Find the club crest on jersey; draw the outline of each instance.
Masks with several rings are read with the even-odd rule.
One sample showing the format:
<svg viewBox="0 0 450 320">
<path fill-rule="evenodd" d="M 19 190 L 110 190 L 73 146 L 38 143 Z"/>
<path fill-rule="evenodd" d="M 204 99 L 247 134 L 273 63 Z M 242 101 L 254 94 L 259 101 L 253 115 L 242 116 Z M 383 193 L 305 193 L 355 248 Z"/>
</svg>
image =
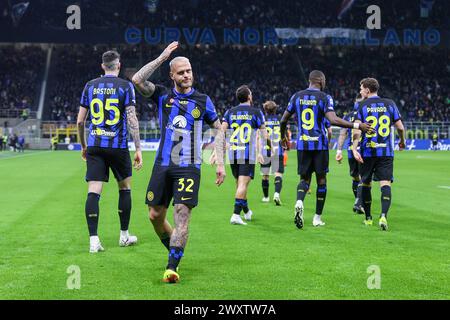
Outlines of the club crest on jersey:
<svg viewBox="0 0 450 320">
<path fill-rule="evenodd" d="M 182 115 L 178 115 L 173 119 L 172 123 L 175 128 L 180 129 L 186 128 L 187 124 L 187 119 Z"/>
<path fill-rule="evenodd" d="M 199 118 L 201 114 L 200 110 L 197 107 L 191 111 L 191 115 L 192 115 L 194 119 L 198 119 Z"/>
<path fill-rule="evenodd" d="M 174 99 L 172 98 L 171 97 L 168 103 L 167 102 L 165 106 L 168 108 L 169 108 L 173 107 Z"/>
</svg>

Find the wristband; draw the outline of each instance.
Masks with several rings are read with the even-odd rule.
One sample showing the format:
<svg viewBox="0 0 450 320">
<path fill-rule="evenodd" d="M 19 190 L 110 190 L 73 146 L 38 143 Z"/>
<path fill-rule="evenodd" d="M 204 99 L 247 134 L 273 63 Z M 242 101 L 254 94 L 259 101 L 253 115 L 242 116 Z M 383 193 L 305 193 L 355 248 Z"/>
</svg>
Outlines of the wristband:
<svg viewBox="0 0 450 320">
<path fill-rule="evenodd" d="M 359 129 L 360 123 L 353 123 L 353 129 Z"/>
</svg>

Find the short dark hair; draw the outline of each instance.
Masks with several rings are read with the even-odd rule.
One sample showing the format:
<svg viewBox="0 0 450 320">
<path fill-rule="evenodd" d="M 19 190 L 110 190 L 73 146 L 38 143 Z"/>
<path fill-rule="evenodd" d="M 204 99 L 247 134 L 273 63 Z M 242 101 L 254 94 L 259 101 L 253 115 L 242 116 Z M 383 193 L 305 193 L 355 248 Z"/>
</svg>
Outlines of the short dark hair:
<svg viewBox="0 0 450 320">
<path fill-rule="evenodd" d="M 380 87 L 378 81 L 374 78 L 365 78 L 360 81 L 360 86 L 361 84 L 364 88 L 368 88 L 371 93 L 374 93 L 378 91 Z"/>
<path fill-rule="evenodd" d="M 117 60 L 120 60 L 120 55 L 117 51 L 113 50 L 111 50 L 103 53 L 102 57 L 102 61 L 104 65 L 108 68 L 112 67 L 113 66 L 113 62 Z"/>
<path fill-rule="evenodd" d="M 236 91 L 236 97 L 240 103 L 244 103 L 244 102 L 248 101 L 249 97 L 251 93 L 250 88 L 246 85 L 241 85 Z"/>
<path fill-rule="evenodd" d="M 314 70 L 310 72 L 309 77 L 309 81 L 313 83 L 319 83 L 323 80 L 325 80 L 325 75 L 322 71 L 318 70 Z"/>
</svg>

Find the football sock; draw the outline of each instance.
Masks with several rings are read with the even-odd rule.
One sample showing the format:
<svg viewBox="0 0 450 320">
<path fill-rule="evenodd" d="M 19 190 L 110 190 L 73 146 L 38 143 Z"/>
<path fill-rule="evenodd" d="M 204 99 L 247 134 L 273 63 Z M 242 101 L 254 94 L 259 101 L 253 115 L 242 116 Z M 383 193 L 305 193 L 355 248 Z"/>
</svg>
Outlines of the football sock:
<svg viewBox="0 0 450 320">
<path fill-rule="evenodd" d="M 381 188 L 381 199 L 382 215 L 383 215 L 387 218 L 388 211 L 390 207 L 391 203 L 391 187 L 389 186 L 384 186 L 382 187 Z"/>
<path fill-rule="evenodd" d="M 132 203 L 131 198 L 131 190 L 120 190 L 119 193 L 118 211 L 120 219 L 121 229 L 123 231 L 128 230 L 131 212 Z"/>
<path fill-rule="evenodd" d="M 362 204 L 365 211 L 365 213 L 366 219 L 371 218 L 371 201 L 372 203 L 371 187 L 369 186 L 362 186 L 362 193 L 361 191 L 362 199 Z"/>
<path fill-rule="evenodd" d="M 282 177 L 278 176 L 276 177 L 275 178 L 275 192 L 277 193 L 281 193 L 282 185 Z"/>
<path fill-rule="evenodd" d="M 234 214 L 239 215 L 240 215 L 240 213 L 242 209 L 242 201 L 244 200 L 240 199 L 237 199 L 236 197 L 234 207 Z"/>
<path fill-rule="evenodd" d="M 170 235 L 169 235 L 166 233 L 164 233 L 161 237 L 160 239 L 162 243 L 166 248 L 169 252 L 170 250 Z"/>
<path fill-rule="evenodd" d="M 324 207 L 327 191 L 327 189 L 326 184 L 321 184 L 320 186 L 319 184 L 316 193 L 316 213 L 317 215 L 321 215 Z"/>
<path fill-rule="evenodd" d="M 262 186 L 264 197 L 266 197 L 266 199 L 269 195 L 269 180 L 262 180 Z"/>
<path fill-rule="evenodd" d="M 297 200 L 305 201 L 303 200 L 305 199 L 308 189 L 309 189 L 309 185 L 305 180 L 301 180 L 299 184 L 298 183 L 297 192 Z"/>
<path fill-rule="evenodd" d="M 357 196 L 358 198 L 357 194 L 357 191 L 359 182 L 354 180 L 352 182 L 352 190 L 354 194 L 356 200 Z"/>
<path fill-rule="evenodd" d="M 241 200 L 242 202 L 242 207 L 243 211 L 245 214 L 248 213 L 249 210 L 247 200 L 245 199 L 246 200 Z"/>
<path fill-rule="evenodd" d="M 184 253 L 184 248 L 180 247 L 169 246 L 169 252 L 167 269 L 172 269 L 170 270 L 176 271 L 180 261 Z"/>
<path fill-rule="evenodd" d="M 96 236 L 98 235 L 97 231 L 98 227 L 99 211 L 99 202 L 100 196 L 99 194 L 90 192 L 88 194 L 85 206 L 85 213 L 89 231 L 89 235 L 92 236 Z"/>
<path fill-rule="evenodd" d="M 359 184 L 357 188 L 357 195 L 355 201 L 355 205 L 361 206 L 362 204 L 362 184 Z"/>
</svg>

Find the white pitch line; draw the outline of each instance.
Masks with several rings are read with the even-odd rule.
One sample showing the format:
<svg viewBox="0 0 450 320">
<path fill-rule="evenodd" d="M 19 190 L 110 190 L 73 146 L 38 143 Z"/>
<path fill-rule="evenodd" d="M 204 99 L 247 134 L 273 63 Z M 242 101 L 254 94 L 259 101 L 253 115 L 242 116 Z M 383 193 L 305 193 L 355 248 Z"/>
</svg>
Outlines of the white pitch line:
<svg viewBox="0 0 450 320">
<path fill-rule="evenodd" d="M 447 189 L 449 189 L 450 191 L 450 186 L 438 186 L 438 188 Z"/>
<path fill-rule="evenodd" d="M 27 154 L 22 155 L 14 156 L 3 158 L 0 156 L 0 161 L 3 160 L 14 159 L 30 156 L 44 154 L 51 152 L 53 151 L 43 151 L 41 152 L 35 152 Z"/>
</svg>

